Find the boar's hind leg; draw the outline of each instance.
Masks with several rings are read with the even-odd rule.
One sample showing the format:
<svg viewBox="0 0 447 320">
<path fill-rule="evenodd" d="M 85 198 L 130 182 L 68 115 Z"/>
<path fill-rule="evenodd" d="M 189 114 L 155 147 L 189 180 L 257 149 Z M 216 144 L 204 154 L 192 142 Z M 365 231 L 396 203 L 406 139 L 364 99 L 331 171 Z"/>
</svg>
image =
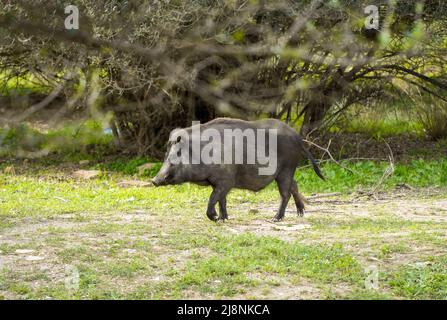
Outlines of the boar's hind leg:
<svg viewBox="0 0 447 320">
<path fill-rule="evenodd" d="M 299 193 L 297 185 L 295 181 L 292 181 L 291 192 L 292 194 L 297 208 L 297 212 L 299 216 L 304 216 L 304 211 L 305 207 L 302 196 Z"/>
<path fill-rule="evenodd" d="M 223 194 L 219 200 L 219 220 L 223 220 L 223 221 L 228 219 L 228 216 L 226 206 L 226 194 Z"/>
<path fill-rule="evenodd" d="M 209 219 L 213 221 L 218 221 L 216 220 L 221 219 L 223 220 L 228 218 L 226 211 L 226 196 L 228 192 L 226 189 L 218 187 L 214 187 L 208 202 L 207 215 Z M 219 201 L 220 211 L 220 216 L 218 216 L 216 210 L 215 211 L 215 206 L 218 201 Z"/>
<path fill-rule="evenodd" d="M 291 196 L 291 186 L 293 179 L 293 175 L 288 172 L 283 172 L 285 173 L 280 173 L 276 179 L 276 180 L 279 190 L 281 198 L 281 202 L 280 207 L 277 214 L 276 215 L 273 219 L 274 222 L 281 221 L 284 217 L 286 208 L 289 200 Z"/>
</svg>

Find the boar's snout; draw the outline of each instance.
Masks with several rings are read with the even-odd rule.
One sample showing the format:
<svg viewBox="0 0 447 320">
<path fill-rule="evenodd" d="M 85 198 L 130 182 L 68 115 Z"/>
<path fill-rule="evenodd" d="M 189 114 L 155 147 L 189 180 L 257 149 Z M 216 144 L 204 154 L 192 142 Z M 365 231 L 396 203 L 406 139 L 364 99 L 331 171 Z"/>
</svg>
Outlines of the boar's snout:
<svg viewBox="0 0 447 320">
<path fill-rule="evenodd" d="M 154 186 L 159 186 L 160 184 L 158 180 L 158 178 L 157 180 L 155 176 L 152 180 L 151 178 L 151 182 L 152 182 Z"/>
<path fill-rule="evenodd" d="M 165 162 L 160 170 L 156 176 L 151 180 L 155 187 L 156 186 L 160 186 L 169 184 L 172 177 L 172 169 L 170 165 Z"/>
<path fill-rule="evenodd" d="M 152 179 L 151 181 L 154 185 L 155 186 L 161 186 L 166 184 L 166 179 L 161 178 L 158 174 L 157 176 Z"/>
</svg>

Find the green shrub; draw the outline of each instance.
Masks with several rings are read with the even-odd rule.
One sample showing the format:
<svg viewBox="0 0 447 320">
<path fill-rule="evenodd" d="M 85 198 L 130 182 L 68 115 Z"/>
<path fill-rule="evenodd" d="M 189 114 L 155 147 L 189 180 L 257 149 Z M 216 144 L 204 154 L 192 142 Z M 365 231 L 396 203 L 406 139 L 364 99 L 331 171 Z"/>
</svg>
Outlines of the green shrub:
<svg viewBox="0 0 447 320">
<path fill-rule="evenodd" d="M 113 135 L 104 133 L 103 125 L 95 121 L 91 120 L 81 124 L 70 124 L 60 129 L 56 129 L 46 132 L 42 132 L 31 127 L 25 124 L 20 124 L 16 126 L 8 128 L 0 128 L 0 156 L 23 157 L 31 157 L 33 152 L 39 152 L 43 155 L 54 152 L 65 155 L 74 155 L 74 159 L 83 158 L 87 154 L 98 153 L 104 153 L 105 149 L 113 148 Z"/>
<path fill-rule="evenodd" d="M 435 100 L 429 97 L 423 99 L 417 109 L 417 115 L 419 119 L 423 126 L 424 130 L 429 137 L 434 140 L 438 140 L 442 139 L 447 138 L 447 103 L 441 101 Z"/>
</svg>

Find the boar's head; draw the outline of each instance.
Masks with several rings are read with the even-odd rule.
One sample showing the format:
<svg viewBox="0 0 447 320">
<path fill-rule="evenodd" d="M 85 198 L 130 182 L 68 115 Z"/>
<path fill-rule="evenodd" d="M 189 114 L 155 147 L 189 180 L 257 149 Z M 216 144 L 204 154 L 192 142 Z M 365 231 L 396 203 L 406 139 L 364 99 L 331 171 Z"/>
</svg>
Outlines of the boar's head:
<svg viewBox="0 0 447 320">
<path fill-rule="evenodd" d="M 176 129 L 171 132 L 164 161 L 162 166 L 157 175 L 152 180 L 153 184 L 156 186 L 175 184 L 179 184 L 187 181 L 188 174 L 189 154 L 190 147 L 189 146 L 189 137 L 186 131 L 182 129 Z"/>
</svg>

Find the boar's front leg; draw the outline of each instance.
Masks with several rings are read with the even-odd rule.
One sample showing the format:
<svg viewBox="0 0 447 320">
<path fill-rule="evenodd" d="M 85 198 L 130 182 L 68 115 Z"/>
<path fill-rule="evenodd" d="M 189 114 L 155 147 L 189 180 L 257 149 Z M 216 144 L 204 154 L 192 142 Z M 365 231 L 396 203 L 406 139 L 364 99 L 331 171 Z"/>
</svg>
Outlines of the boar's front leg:
<svg viewBox="0 0 447 320">
<path fill-rule="evenodd" d="M 215 209 L 215 205 L 218 200 L 218 196 L 215 188 L 213 188 L 213 190 L 211 194 L 209 199 L 207 211 L 206 213 L 209 219 L 213 221 L 217 221 L 218 215 L 217 217 L 217 213 Z"/>
<path fill-rule="evenodd" d="M 208 204 L 207 213 L 208 218 L 213 221 L 221 220 L 225 220 L 228 219 L 227 211 L 226 210 L 226 198 L 228 191 L 228 189 L 223 187 L 215 186 L 210 196 Z M 218 217 L 216 210 L 215 211 L 215 206 L 218 201 L 219 203 L 220 214 Z"/>
</svg>

